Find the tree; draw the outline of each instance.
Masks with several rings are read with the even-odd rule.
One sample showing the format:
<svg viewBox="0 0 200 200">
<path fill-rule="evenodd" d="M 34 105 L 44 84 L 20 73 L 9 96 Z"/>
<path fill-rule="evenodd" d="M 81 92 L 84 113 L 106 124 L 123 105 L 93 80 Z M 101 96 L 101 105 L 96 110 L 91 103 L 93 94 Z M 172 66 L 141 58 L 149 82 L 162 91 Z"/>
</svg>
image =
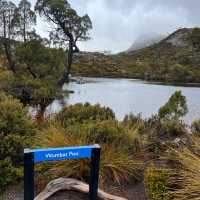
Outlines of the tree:
<svg viewBox="0 0 200 200">
<path fill-rule="evenodd" d="M 21 0 L 17 9 L 16 10 L 16 22 L 17 20 L 19 30 L 19 34 L 22 35 L 24 42 L 26 42 L 27 38 L 28 30 L 30 30 L 32 26 L 36 24 L 36 15 L 34 11 L 32 10 L 31 9 L 31 3 L 29 1 L 25 0 Z"/>
<path fill-rule="evenodd" d="M 15 72 L 15 64 L 13 61 L 11 50 L 11 42 L 13 42 L 12 39 L 14 39 L 15 35 L 16 26 L 15 21 L 15 15 L 16 5 L 13 3 L 9 1 L 0 0 L 0 35 L 1 43 L 2 43 L 4 47 L 5 53 L 8 63 L 10 70 L 13 70 L 11 71 Z"/>
<path fill-rule="evenodd" d="M 41 15 L 39 16 L 44 16 L 48 21 L 53 23 L 55 27 L 54 34 L 50 34 L 54 39 L 58 39 L 61 42 L 67 44 L 66 53 L 65 63 L 65 67 L 61 76 L 58 81 L 58 86 L 63 86 L 64 82 L 68 81 L 69 75 L 71 70 L 71 66 L 73 61 L 73 54 L 77 52 L 79 52 L 79 50 L 77 46 L 77 41 L 84 41 L 89 39 L 89 35 L 88 31 L 92 28 L 92 23 L 88 15 L 80 16 L 79 16 L 75 10 L 71 8 L 70 4 L 65 0 L 37 0 L 36 7 L 35 5 L 35 10 Z"/>
<path fill-rule="evenodd" d="M 181 117 L 185 116 L 187 114 L 188 110 L 187 106 L 186 97 L 182 95 L 181 91 L 176 91 L 170 98 L 168 102 L 162 107 L 159 110 L 159 117 L 162 119 L 177 120 Z"/>
<path fill-rule="evenodd" d="M 29 41 L 21 45 L 15 49 L 16 64 L 18 72 L 18 76 L 15 79 L 14 86 L 10 89 L 12 89 L 11 94 L 21 100 L 25 104 L 36 106 L 39 108 L 39 113 L 38 118 L 43 117 L 44 112 L 47 106 L 54 100 L 62 96 L 61 88 L 57 88 L 57 81 L 62 73 L 63 69 L 63 60 L 64 54 L 62 49 L 56 49 L 45 47 L 42 39 L 36 40 Z M 14 91 L 12 88 L 17 88 Z"/>
<path fill-rule="evenodd" d="M 25 105 L 35 106 L 33 107 L 37 109 L 37 118 L 40 123 L 43 119 L 43 115 L 47 106 L 52 103 L 55 99 L 59 99 L 63 96 L 63 92 L 60 87 L 57 87 L 57 81 L 62 73 L 64 67 L 63 64 L 64 53 L 63 49 L 49 48 L 43 45 L 44 41 L 40 38 L 33 36 L 34 39 L 18 46 L 14 50 L 17 74 L 13 74 L 12 71 L 1 68 L 0 73 L 0 89 L 18 99 Z"/>
</svg>

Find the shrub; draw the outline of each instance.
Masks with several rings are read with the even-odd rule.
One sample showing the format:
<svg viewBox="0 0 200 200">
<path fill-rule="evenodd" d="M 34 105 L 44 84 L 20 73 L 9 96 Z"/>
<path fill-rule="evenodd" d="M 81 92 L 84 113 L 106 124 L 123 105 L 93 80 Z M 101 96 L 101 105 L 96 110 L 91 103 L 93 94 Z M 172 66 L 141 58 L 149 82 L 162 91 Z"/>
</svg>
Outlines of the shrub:
<svg viewBox="0 0 200 200">
<path fill-rule="evenodd" d="M 157 129 L 157 131 L 159 134 L 160 135 L 165 134 L 163 135 L 173 136 L 177 136 L 182 134 L 186 132 L 185 129 L 185 125 L 181 119 L 183 117 L 187 114 L 188 111 L 187 104 L 185 96 L 182 95 L 181 91 L 176 91 L 170 98 L 169 100 L 164 106 L 159 109 L 158 116 L 158 122 L 160 123 L 156 123 L 159 125 Z"/>
<path fill-rule="evenodd" d="M 162 130 L 164 135 L 171 136 L 179 136 L 185 133 L 186 132 L 185 128 L 185 124 L 184 124 L 179 121 L 171 120 L 167 120 L 163 122 L 162 125 Z"/>
<path fill-rule="evenodd" d="M 107 143 L 114 144 L 118 145 L 122 143 L 124 144 L 127 143 L 128 145 L 128 134 L 127 136 L 123 128 L 117 121 L 111 120 L 107 120 L 105 121 L 98 121 L 94 123 L 89 123 L 83 126 L 83 128 L 81 127 L 79 128 L 82 133 L 82 134 L 86 134 L 89 142 L 92 142 L 102 144 Z"/>
<path fill-rule="evenodd" d="M 144 135 L 145 129 L 146 128 L 145 121 L 142 119 L 141 114 L 139 114 L 135 115 L 131 113 L 131 114 L 125 116 L 121 124 L 126 136 L 128 135 L 129 144 L 132 143 L 131 147 L 131 151 L 134 153 L 135 153 L 141 150 L 143 146 Z M 124 136 L 123 137 L 124 139 Z"/>
<path fill-rule="evenodd" d="M 166 119 L 171 120 L 171 119 L 175 120 L 179 120 L 182 117 L 186 115 L 188 111 L 187 104 L 185 96 L 182 95 L 181 91 L 176 91 L 170 98 L 168 102 L 162 107 L 159 110 L 159 114 L 160 119 Z"/>
<path fill-rule="evenodd" d="M 0 90 L 7 92 L 13 90 L 12 84 L 13 84 L 15 79 L 13 73 L 10 71 L 6 69 L 2 68 L 0 70 Z"/>
<path fill-rule="evenodd" d="M 142 124 L 143 126 L 143 120 L 141 116 L 141 114 L 135 115 L 131 113 L 132 114 L 126 115 L 125 116 L 123 120 L 123 123 L 124 125 L 129 127 L 132 128 L 130 127 L 135 127 L 140 125 Z"/>
<path fill-rule="evenodd" d="M 162 168 L 157 168 L 153 165 L 150 165 L 147 169 L 145 173 L 144 179 L 145 189 L 146 194 L 149 200 L 167 200 L 171 199 L 168 193 L 168 184 L 169 174 L 169 170 Z"/>
<path fill-rule="evenodd" d="M 192 127 L 190 128 L 192 128 L 192 132 L 195 134 L 200 136 L 200 120 L 197 120 L 192 123 Z"/>
<path fill-rule="evenodd" d="M 33 126 L 34 128 L 33 122 L 31 118 L 32 117 L 28 115 L 28 109 L 23 106 L 18 100 L 10 96 L 7 96 L 3 93 L 1 93 L 0 96 L 0 132 L 5 134 L 6 135 L 11 133 L 15 133 L 22 136 L 31 135 L 34 131 Z"/>
<path fill-rule="evenodd" d="M 6 95 L 1 93 L 0 96 L 0 159 L 1 157 L 0 164 L 0 188 L 4 190 L 5 186 L 13 182 L 22 176 L 22 170 L 23 154 L 23 150 L 30 142 L 29 137 L 35 133 L 35 127 L 34 123 L 28 113 L 27 109 L 23 107 L 23 105 L 17 100 L 10 96 L 6 96 Z"/>
<path fill-rule="evenodd" d="M 78 104 L 71 106 L 70 106 L 63 108 L 63 110 L 57 114 L 56 115 L 55 117 L 58 122 L 61 123 L 63 127 L 68 127 L 66 126 L 71 125 L 77 123 L 83 123 L 89 121 L 103 120 L 114 119 L 115 117 L 115 116 L 113 112 L 110 108 L 102 107 L 99 105 L 95 105 L 93 106 L 88 103 L 84 104 Z"/>
</svg>

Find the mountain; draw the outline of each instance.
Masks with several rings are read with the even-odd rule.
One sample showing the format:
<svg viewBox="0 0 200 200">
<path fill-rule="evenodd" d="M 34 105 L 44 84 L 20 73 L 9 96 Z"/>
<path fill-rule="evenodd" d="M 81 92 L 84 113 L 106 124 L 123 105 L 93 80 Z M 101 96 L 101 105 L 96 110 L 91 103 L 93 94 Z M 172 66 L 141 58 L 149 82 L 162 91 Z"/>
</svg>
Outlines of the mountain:
<svg viewBox="0 0 200 200">
<path fill-rule="evenodd" d="M 148 34 L 140 35 L 131 46 L 126 52 L 129 52 L 140 49 L 150 46 L 159 42 L 166 37 L 164 35 L 153 33 L 155 34 L 146 35 Z"/>
<path fill-rule="evenodd" d="M 77 55 L 75 59 L 75 63 L 73 69 L 73 74 L 76 75 L 90 76 L 107 77 L 118 77 L 137 78 L 145 80 L 155 81 L 170 82 L 177 82 L 200 83 L 200 28 L 183 28 L 174 32 L 167 37 L 163 39 L 159 42 L 143 48 L 135 50 L 131 50 L 120 53 L 116 55 L 106 55 L 99 53 L 82 53 Z"/>
</svg>

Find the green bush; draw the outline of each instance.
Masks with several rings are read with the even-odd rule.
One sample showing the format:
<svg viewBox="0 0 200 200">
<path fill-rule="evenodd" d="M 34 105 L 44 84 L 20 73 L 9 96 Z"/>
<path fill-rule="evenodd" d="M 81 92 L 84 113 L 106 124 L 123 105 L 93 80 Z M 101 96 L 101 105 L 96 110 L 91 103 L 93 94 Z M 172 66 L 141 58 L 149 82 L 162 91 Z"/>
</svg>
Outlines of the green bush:
<svg viewBox="0 0 200 200">
<path fill-rule="evenodd" d="M 71 106 L 70 106 L 63 108 L 63 110 L 57 114 L 56 115 L 55 117 L 58 122 L 62 124 L 63 127 L 68 127 L 66 126 L 71 125 L 77 123 L 82 123 L 90 121 L 103 120 L 115 119 L 115 116 L 113 112 L 110 108 L 102 107 L 99 105 L 98 104 L 93 106 L 88 103 L 84 104 L 78 104 Z"/>
<path fill-rule="evenodd" d="M 141 114 L 139 114 L 135 115 L 131 113 L 132 114 L 126 115 L 125 116 L 122 123 L 125 127 L 132 129 L 132 128 L 136 128 L 140 131 L 138 132 L 143 132 L 143 131 L 145 128 L 145 120 L 143 120 Z"/>
<path fill-rule="evenodd" d="M 10 71 L 4 68 L 0 68 L 0 90 L 8 92 L 9 91 L 13 90 L 13 86 L 12 88 L 15 79 L 14 74 Z"/>
<path fill-rule="evenodd" d="M 80 130 L 83 133 L 81 134 L 86 134 L 89 141 L 92 142 L 101 144 L 106 143 L 111 143 L 119 145 L 119 143 L 127 141 L 127 136 L 123 129 L 123 128 L 117 121 L 111 120 L 108 120 L 104 121 L 98 121 L 94 123 L 90 123 L 84 126 L 83 129 L 81 127 Z"/>
<path fill-rule="evenodd" d="M 160 126 L 157 129 L 157 133 L 159 133 L 159 135 L 164 135 L 162 134 L 169 136 L 178 136 L 186 132 L 185 128 L 185 124 L 183 123 L 182 118 L 186 115 L 188 111 L 187 102 L 185 96 L 182 95 L 181 91 L 176 91 L 169 99 L 167 103 L 159 109 L 158 116 L 158 122 L 160 123 L 156 123 Z"/>
<path fill-rule="evenodd" d="M 159 109 L 159 113 L 158 114 L 160 118 L 161 119 L 165 120 L 165 119 L 169 120 L 173 119 L 174 120 L 179 120 L 179 119 L 187 114 L 188 110 L 186 99 L 186 97 L 182 95 L 181 91 L 176 91 L 170 98 L 168 102 L 162 107 Z"/>
<path fill-rule="evenodd" d="M 23 149 L 30 143 L 29 137 L 35 133 L 35 125 L 31 118 L 28 114 L 28 110 L 17 100 L 10 96 L 6 96 L 6 95 L 1 93 L 0 96 L 0 159 L 1 157 L 0 164 L 0 188 L 4 190 L 5 186 L 15 181 L 22 176 Z"/>
<path fill-rule="evenodd" d="M 85 104 L 79 104 L 73 105 L 66 107 L 60 112 L 55 115 L 54 119 L 50 120 L 49 124 L 53 124 L 56 126 L 60 126 L 66 130 L 66 132 L 70 133 L 79 137 L 83 137 L 81 136 L 87 137 L 87 141 L 91 143 L 97 143 L 101 144 L 108 143 L 119 145 L 121 143 L 126 144 L 127 149 L 131 143 L 130 136 L 125 129 L 122 123 L 118 122 L 115 118 L 113 111 L 109 108 L 104 107 L 100 107 L 100 105 L 91 105 L 87 103 Z"/>
<path fill-rule="evenodd" d="M 200 137 L 200 120 L 197 120 L 192 123 L 192 127 L 190 128 L 192 128 L 192 132 L 195 134 L 199 135 Z"/>
<path fill-rule="evenodd" d="M 143 120 L 141 114 L 133 115 L 135 114 L 131 113 L 127 115 L 126 114 L 123 120 L 124 125 L 128 125 L 130 127 L 134 126 L 143 122 Z"/>
<path fill-rule="evenodd" d="M 172 120 L 167 120 L 163 122 L 162 125 L 162 131 L 164 135 L 169 136 L 178 136 L 182 135 L 186 132 L 185 125 L 186 124 L 181 123 L 183 122 Z"/>
<path fill-rule="evenodd" d="M 32 117 L 28 115 L 28 109 L 23 106 L 18 100 L 10 96 L 7 96 L 3 93 L 1 93 L 0 96 L 0 132 L 6 134 L 15 133 L 22 136 L 31 135 L 33 132 L 33 122 L 31 118 Z"/>
<path fill-rule="evenodd" d="M 157 168 L 153 165 L 150 165 L 147 169 L 144 176 L 145 192 L 149 200 L 169 200 L 171 199 L 168 193 L 168 184 L 169 174 L 169 170 L 161 168 Z"/>
</svg>

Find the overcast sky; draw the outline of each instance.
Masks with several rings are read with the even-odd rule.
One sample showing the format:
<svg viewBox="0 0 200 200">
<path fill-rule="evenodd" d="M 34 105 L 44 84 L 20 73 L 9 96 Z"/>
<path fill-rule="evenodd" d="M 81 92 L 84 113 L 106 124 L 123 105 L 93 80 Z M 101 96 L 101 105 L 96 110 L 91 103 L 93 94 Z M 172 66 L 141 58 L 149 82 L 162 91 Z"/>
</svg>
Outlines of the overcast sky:
<svg viewBox="0 0 200 200">
<path fill-rule="evenodd" d="M 105 50 L 115 52 L 123 51 L 129 48 L 138 37 L 145 35 L 145 36 L 155 34 L 168 34 L 181 27 L 187 27 L 200 26 L 200 0 L 69 0 L 73 8 L 81 15 L 88 14 L 93 22 L 93 29 L 91 32 L 91 40 L 80 44 L 80 49 L 88 51 L 101 51 Z M 37 31 L 43 35 L 48 35 L 48 27 L 40 20 L 38 21 Z M 35 0 L 31 0 L 32 4 L 34 4 Z M 16 3 L 20 1 L 15 0 Z"/>
</svg>

